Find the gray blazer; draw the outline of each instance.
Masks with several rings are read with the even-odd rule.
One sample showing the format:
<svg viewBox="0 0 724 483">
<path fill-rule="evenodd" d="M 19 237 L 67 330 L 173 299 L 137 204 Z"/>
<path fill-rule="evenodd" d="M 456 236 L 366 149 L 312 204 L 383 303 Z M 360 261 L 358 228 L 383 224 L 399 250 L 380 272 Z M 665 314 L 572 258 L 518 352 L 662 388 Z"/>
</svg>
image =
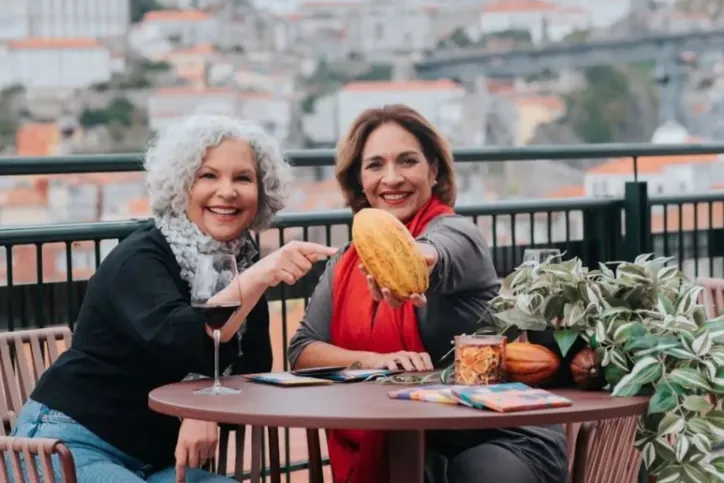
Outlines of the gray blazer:
<svg viewBox="0 0 724 483">
<path fill-rule="evenodd" d="M 440 216 L 430 222 L 425 231 L 417 240 L 434 246 L 439 254 L 439 260 L 432 273 L 430 287 L 426 294 L 427 306 L 416 310 L 422 341 L 437 368 L 445 367 L 453 361 L 453 354 L 441 360 L 453 347 L 453 339 L 456 334 L 471 333 L 486 326 L 493 328 L 493 321 L 489 309 L 489 301 L 498 294 L 500 286 L 488 247 L 479 230 L 470 220 L 458 215 Z M 568 480 L 567 443 L 561 425 L 549 427 L 529 427 L 473 431 L 440 431 L 429 433 L 429 448 L 444 461 L 465 449 L 471 448 L 494 439 L 496 445 L 503 447 L 531 465 L 542 483 L 556 483 Z M 330 328 L 332 309 L 332 278 L 335 264 L 344 249 L 329 261 L 313 294 L 300 327 L 290 342 L 288 356 L 292 368 L 305 346 L 315 341 L 330 342 Z M 465 464 L 472 468 L 481 464 L 488 465 L 496 463 L 490 461 L 476 462 L 477 454 L 462 451 L 461 455 L 469 455 Z M 436 474 L 433 479 L 435 483 L 448 481 L 446 477 Z M 450 452 L 446 448 L 457 448 Z"/>
<path fill-rule="evenodd" d="M 471 333 L 485 326 L 492 326 L 493 322 L 489 310 L 489 301 L 497 295 L 500 286 L 489 249 L 479 229 L 467 218 L 457 215 L 447 215 L 436 218 L 429 223 L 425 231 L 417 240 L 434 246 L 439 254 L 439 260 L 431 274 L 430 286 L 426 294 L 427 306 L 416 309 L 422 342 L 437 368 L 450 365 L 451 357 L 440 359 L 451 350 L 454 336 L 465 333 Z M 332 309 L 332 281 L 335 264 L 349 244 L 329 261 L 309 302 L 307 311 L 298 330 L 290 342 L 288 356 L 292 368 L 304 347 L 315 341 L 330 342 L 330 329 Z"/>
</svg>

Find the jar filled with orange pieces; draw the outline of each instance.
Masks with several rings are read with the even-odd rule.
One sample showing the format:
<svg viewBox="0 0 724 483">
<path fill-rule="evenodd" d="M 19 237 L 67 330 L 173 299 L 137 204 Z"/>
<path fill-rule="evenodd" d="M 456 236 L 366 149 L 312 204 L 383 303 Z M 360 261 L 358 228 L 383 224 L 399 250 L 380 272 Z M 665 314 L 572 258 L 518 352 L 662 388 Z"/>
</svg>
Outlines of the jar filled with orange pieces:
<svg viewBox="0 0 724 483">
<path fill-rule="evenodd" d="M 472 385 L 470 386 L 497 384 L 506 381 L 506 373 L 505 358 L 507 337 L 491 335 L 462 335 L 455 337 L 455 383 L 461 385 Z"/>
</svg>

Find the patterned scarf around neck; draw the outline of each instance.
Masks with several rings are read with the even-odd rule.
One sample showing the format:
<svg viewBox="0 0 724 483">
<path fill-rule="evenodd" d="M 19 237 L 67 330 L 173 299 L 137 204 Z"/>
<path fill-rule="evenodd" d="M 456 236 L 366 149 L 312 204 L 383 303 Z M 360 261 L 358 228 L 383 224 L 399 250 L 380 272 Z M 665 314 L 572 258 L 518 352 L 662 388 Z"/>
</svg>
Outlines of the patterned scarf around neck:
<svg viewBox="0 0 724 483">
<path fill-rule="evenodd" d="M 199 255 L 219 253 L 233 254 L 237 260 L 237 268 L 240 273 L 253 264 L 252 260 L 259 253 L 254 246 L 248 231 L 244 232 L 239 238 L 226 242 L 220 242 L 201 232 L 197 225 L 191 222 L 185 214 L 178 215 L 170 214 L 154 217 L 155 225 L 165 237 L 181 269 L 181 277 L 192 287 Z"/>
<path fill-rule="evenodd" d="M 239 274 L 251 266 L 258 253 L 247 230 L 240 237 L 228 242 L 220 242 L 201 232 L 197 225 L 191 222 L 185 214 L 175 215 L 171 213 L 154 217 L 155 226 L 161 231 L 175 256 L 177 262 L 181 269 L 180 275 L 188 284 L 191 290 L 193 282 L 199 255 L 205 254 L 224 253 L 233 254 L 237 260 L 237 267 Z M 243 335 L 246 330 L 247 324 L 243 323 L 237 333 L 238 355 L 242 356 L 241 341 Z M 197 374 L 189 374 L 183 380 L 191 380 L 203 377 Z M 221 371 L 223 375 L 229 375 L 233 365 L 229 365 L 226 369 Z"/>
</svg>

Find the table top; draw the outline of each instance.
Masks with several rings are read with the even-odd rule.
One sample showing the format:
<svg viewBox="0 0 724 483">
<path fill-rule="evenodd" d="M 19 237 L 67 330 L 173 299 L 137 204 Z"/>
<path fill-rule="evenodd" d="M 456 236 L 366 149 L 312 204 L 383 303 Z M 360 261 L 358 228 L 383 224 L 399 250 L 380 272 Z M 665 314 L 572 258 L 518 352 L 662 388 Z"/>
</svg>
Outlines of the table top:
<svg viewBox="0 0 724 483">
<path fill-rule="evenodd" d="M 508 413 L 500 413 L 457 405 L 439 403 L 390 399 L 387 393 L 405 386 L 368 382 L 299 387 L 282 387 L 250 382 L 240 375 L 222 379 L 224 385 L 242 390 L 238 395 L 215 395 L 193 394 L 194 390 L 211 385 L 209 380 L 181 382 L 159 387 L 149 394 L 149 407 L 153 410 L 168 415 L 231 424 L 307 428 L 389 430 L 484 429 L 591 421 L 640 415 L 644 413 L 649 402 L 647 397 L 612 397 L 609 393 L 564 389 L 550 391 L 575 401 L 571 407 Z"/>
</svg>

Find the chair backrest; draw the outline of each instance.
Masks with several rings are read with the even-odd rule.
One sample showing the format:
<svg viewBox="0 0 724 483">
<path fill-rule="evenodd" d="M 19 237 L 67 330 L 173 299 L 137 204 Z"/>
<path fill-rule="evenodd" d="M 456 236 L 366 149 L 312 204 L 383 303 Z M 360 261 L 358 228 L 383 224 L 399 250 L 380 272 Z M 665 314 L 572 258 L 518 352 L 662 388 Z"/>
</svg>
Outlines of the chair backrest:
<svg viewBox="0 0 724 483">
<path fill-rule="evenodd" d="M 704 288 L 700 298 L 699 302 L 705 305 L 707 317 L 710 318 L 714 318 L 721 314 L 724 309 L 724 279 L 719 278 L 699 277 L 696 280 L 696 284 Z"/>
<path fill-rule="evenodd" d="M 7 483 L 12 470 L 12 483 L 21 483 L 27 481 L 31 483 L 60 483 L 54 476 L 53 468 L 54 460 L 52 456 L 57 455 L 60 466 L 62 483 L 77 483 L 74 461 L 73 456 L 65 445 L 60 440 L 40 438 L 10 437 L 0 436 L 0 483 Z M 33 459 L 37 464 L 25 465 L 28 480 L 23 476 L 21 463 Z M 6 455 L 9 462 L 10 468 L 6 465 Z"/>
<path fill-rule="evenodd" d="M 575 454 L 569 480 L 570 483 L 638 483 L 642 458 L 641 454 L 634 445 L 639 416 L 628 417 L 611 419 L 582 423 L 575 443 Z"/>
<path fill-rule="evenodd" d="M 18 413 L 27 400 L 35 385 L 42 374 L 59 356 L 63 352 L 69 348 L 72 335 L 70 329 L 66 326 L 57 326 L 53 327 L 6 332 L 0 333 L 0 415 Z"/>
</svg>

